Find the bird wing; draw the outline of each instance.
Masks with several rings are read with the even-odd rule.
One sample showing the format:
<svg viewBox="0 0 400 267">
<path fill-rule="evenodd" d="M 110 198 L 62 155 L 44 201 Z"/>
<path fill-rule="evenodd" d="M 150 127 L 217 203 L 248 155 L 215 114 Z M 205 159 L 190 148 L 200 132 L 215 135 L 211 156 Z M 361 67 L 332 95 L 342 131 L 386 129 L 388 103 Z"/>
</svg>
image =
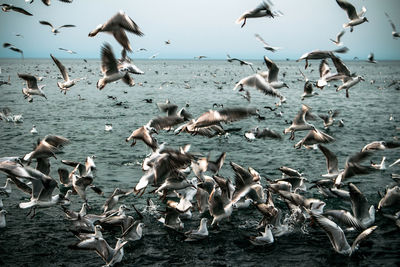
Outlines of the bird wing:
<svg viewBox="0 0 400 267">
<path fill-rule="evenodd" d="M 54 28 L 52 24 L 50 22 L 46 21 L 39 21 L 40 24 L 50 26 L 52 28 Z"/>
<path fill-rule="evenodd" d="M 341 37 L 345 34 L 345 30 L 343 30 L 337 34 L 336 39 L 337 42 L 340 42 Z"/>
<path fill-rule="evenodd" d="M 347 226 L 348 227 L 353 227 L 358 230 L 364 229 L 360 223 L 350 212 L 343 210 L 328 210 L 323 213 L 324 216 L 330 216 L 334 218 L 341 223 Z"/>
<path fill-rule="evenodd" d="M 111 46 L 107 43 L 105 44 L 104 44 L 101 50 L 101 54 L 102 66 L 101 65 L 102 72 L 106 74 L 107 75 L 118 73 L 117 61 L 113 53 Z"/>
<path fill-rule="evenodd" d="M 292 124 L 299 125 L 305 124 L 306 123 L 305 118 L 306 114 L 310 109 L 310 107 L 304 104 L 302 104 L 302 108 L 301 109 L 297 114 L 295 118 L 293 120 Z"/>
<path fill-rule="evenodd" d="M 369 217 L 369 210 L 370 206 L 366 198 L 362 192 L 353 184 L 349 182 L 349 188 L 350 198 L 352 209 L 353 214 L 359 221 L 363 221 L 361 220 Z"/>
<path fill-rule="evenodd" d="M 349 77 L 351 76 L 350 70 L 347 67 L 340 58 L 337 57 L 332 54 L 331 57 L 333 63 L 335 67 L 337 72 L 341 74 L 343 74 Z"/>
<path fill-rule="evenodd" d="M 106 24 L 109 23 L 117 24 L 124 29 L 139 36 L 143 36 L 144 35 L 141 31 L 138 26 L 128 15 L 123 12 L 119 12 L 110 19 Z"/>
<path fill-rule="evenodd" d="M 57 148 L 60 148 L 58 147 L 63 146 L 69 143 L 69 141 L 68 139 L 61 136 L 55 135 L 46 135 L 43 140 L 53 146 Z"/>
<path fill-rule="evenodd" d="M 57 28 L 59 29 L 63 28 L 76 27 L 76 25 L 66 24 L 67 25 L 63 25 Z"/>
<path fill-rule="evenodd" d="M 365 230 L 357 236 L 357 237 L 353 242 L 351 249 L 353 252 L 359 244 L 366 238 L 375 231 L 378 226 L 373 226 Z"/>
<path fill-rule="evenodd" d="M 157 130 L 159 130 L 171 127 L 179 124 L 184 122 L 184 119 L 181 117 L 176 115 L 174 116 L 169 116 L 159 117 L 152 119 L 150 123 L 150 127 L 152 127 L 156 129 Z"/>
<path fill-rule="evenodd" d="M 269 85 L 261 75 L 257 74 L 256 77 L 255 83 L 255 87 L 260 91 L 267 95 L 273 96 L 281 98 L 283 97 L 278 90 Z"/>
<path fill-rule="evenodd" d="M 59 69 L 62 75 L 64 80 L 67 81 L 69 80 L 69 76 L 67 70 L 63 64 L 56 58 L 51 54 L 50 53 L 51 58 L 52 58 L 56 65 Z"/>
<path fill-rule="evenodd" d="M 330 68 L 326 59 L 322 59 L 319 66 L 319 70 L 320 76 L 321 78 L 328 75 L 329 73 L 330 75 Z"/>
<path fill-rule="evenodd" d="M 278 77 L 279 69 L 275 63 L 266 56 L 264 56 L 264 61 L 266 64 L 269 70 L 268 75 L 268 82 L 273 82 L 278 80 Z"/>
<path fill-rule="evenodd" d="M 358 17 L 356 10 L 354 6 L 348 2 L 344 0 L 336 0 L 337 4 L 343 9 L 346 11 L 347 15 L 350 20 L 357 19 Z"/>
<path fill-rule="evenodd" d="M 115 30 L 112 32 L 114 37 L 124 48 L 125 49 L 129 51 L 132 51 L 132 49 L 128 38 L 124 30 L 122 29 L 117 29 L 119 30 Z"/>
<path fill-rule="evenodd" d="M 312 212 L 311 211 L 311 215 L 315 220 L 320 227 L 325 231 L 329 238 L 334 249 L 338 252 L 349 249 L 350 247 L 344 234 L 343 230 L 335 223 L 322 215 L 316 214 Z"/>
<path fill-rule="evenodd" d="M 338 173 L 338 160 L 335 154 L 325 147 L 320 144 L 318 144 L 318 147 L 324 155 L 326 159 L 327 169 L 329 174 L 334 173 Z"/>
<path fill-rule="evenodd" d="M 24 14 L 24 15 L 33 16 L 33 15 L 22 8 L 13 6 L 11 6 L 11 9 L 14 11 Z"/>
<path fill-rule="evenodd" d="M 27 83 L 28 88 L 33 88 L 31 89 L 38 88 L 37 83 L 37 79 L 33 75 L 25 74 L 18 74 L 18 77 L 26 81 Z"/>
<path fill-rule="evenodd" d="M 70 184 L 69 173 L 67 169 L 63 168 L 59 168 L 58 170 L 59 178 L 60 182 L 64 185 L 66 186 Z"/>
</svg>

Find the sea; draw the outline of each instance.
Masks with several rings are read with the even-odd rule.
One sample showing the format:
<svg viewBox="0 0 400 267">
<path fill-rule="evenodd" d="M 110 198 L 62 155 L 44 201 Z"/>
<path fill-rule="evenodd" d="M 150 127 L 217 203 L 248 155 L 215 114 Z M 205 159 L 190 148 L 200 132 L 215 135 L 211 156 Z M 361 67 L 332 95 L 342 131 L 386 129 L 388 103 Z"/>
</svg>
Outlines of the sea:
<svg viewBox="0 0 400 267">
<path fill-rule="evenodd" d="M 282 133 L 305 103 L 317 117 L 311 123 L 334 138 L 335 142 L 325 145 L 338 156 L 339 169 L 344 168 L 347 157 L 359 152 L 366 144 L 375 141 L 397 141 L 400 134 L 400 82 L 388 87 L 394 81 L 400 81 L 400 61 L 383 61 L 373 64 L 361 60 L 344 62 L 352 72 L 366 79 L 349 90 L 350 97 L 346 98 L 344 90 L 337 92 L 334 82 L 322 90 L 315 88 L 318 95 L 301 100 L 305 81 L 300 70 L 313 82 L 319 78 L 318 61 L 311 61 L 311 66 L 304 70 L 304 62 L 278 61 L 279 79 L 286 82 L 290 88 L 278 89 L 288 100 L 274 112 L 265 107 L 275 108 L 279 100 L 248 86 L 251 97 L 250 103 L 237 91 L 231 90 L 239 80 L 254 73 L 251 68 L 222 60 L 135 60 L 135 64 L 146 73 L 142 75 L 132 75 L 137 85 L 130 87 L 120 81 L 109 84 L 101 91 L 95 87 L 101 75 L 100 60 L 60 59 L 67 69 L 71 78 L 83 78 L 64 95 L 56 85 L 63 77 L 50 59 L 0 59 L 1 80 L 6 81 L 10 75 L 11 85 L 0 86 L 0 109 L 9 108 L 14 115 L 23 114 L 23 123 L 0 121 L 0 157 L 22 156 L 31 151 L 35 143 L 49 134 L 65 136 L 71 142 L 51 160 L 50 176 L 58 181 L 58 168 L 71 168 L 62 164 L 60 160 L 84 161 L 87 156 L 95 155 L 96 173 L 94 184 L 104 191 L 103 197 L 87 189 L 91 213 L 100 214 L 105 201 L 116 187 L 127 190 L 132 189 L 143 174 L 141 163 L 152 151 L 140 140 L 133 148 L 125 140 L 132 132 L 153 118 L 164 115 L 158 109 L 156 103 L 169 101 L 184 108 L 196 118 L 208 110 L 235 107 L 253 107 L 258 109 L 262 118 L 252 117 L 227 124 L 223 124 L 224 128 L 241 128 L 226 135 L 210 138 L 182 133 L 176 136 L 173 131 L 161 131 L 155 136 L 158 142 L 176 149 L 187 144 L 191 145 L 190 151 L 199 153 L 214 160 L 223 152 L 227 153 L 220 175 L 234 181 L 234 174 L 228 162 L 234 162 L 246 168 L 251 167 L 260 173 L 262 183 L 282 177 L 278 167 L 285 166 L 298 170 L 308 179 L 307 189 L 326 172 L 326 160 L 319 149 L 295 149 L 293 145 L 305 136 L 307 132 L 296 132 L 294 141 Z M 377 229 L 350 258 L 335 252 L 325 232 L 308 221 L 300 227 L 294 227 L 290 233 L 276 238 L 272 245 L 257 247 L 248 242 L 249 237 L 258 235 L 257 225 L 262 216 L 253 205 L 243 210 L 234 210 L 230 219 L 221 222 L 219 229 L 211 229 L 208 239 L 197 242 L 185 242 L 182 234 L 165 228 L 157 219 L 157 214 L 143 213 L 145 226 L 142 240 L 128 243 L 124 248 L 124 258 L 118 266 L 364 266 L 400 266 L 400 233 L 394 222 L 384 217 L 382 213 L 394 214 L 400 207 L 376 213 Z M 69 249 L 79 240 L 69 231 L 71 225 L 59 206 L 38 210 L 34 219 L 27 216 L 28 210 L 19 209 L 18 203 L 29 201 L 30 196 L 20 191 L 13 184 L 12 195 L 3 198 L 7 226 L 0 230 L 0 266 L 100 266 L 105 263 L 95 252 Z M 400 173 L 400 165 L 371 173 L 350 178 L 343 183 L 353 182 L 364 194 L 370 204 L 376 207 L 380 199 L 379 193 L 396 184 L 391 178 L 391 173 Z M 26 83 L 17 77 L 18 73 L 31 74 L 44 79 L 37 84 L 43 85 L 47 100 L 36 95 L 30 104 L 21 92 Z M 166 205 L 148 188 L 142 197 L 132 195 L 120 202 L 130 207 L 133 203 L 141 212 L 146 208 L 146 199 L 151 198 L 162 212 Z M 282 134 L 284 139 L 258 139 L 250 142 L 244 136 L 245 132 L 257 126 L 271 129 Z M 315 189 L 308 189 L 303 195 L 326 201 L 326 209 L 343 209 L 351 211 L 350 203 L 337 199 L 326 199 Z M 389 149 L 376 152 L 362 164 L 379 161 L 386 156 L 386 167 L 400 157 L 400 149 Z M 327 114 L 330 109 L 340 111 L 333 126 L 326 131 L 318 114 Z M 104 237 L 113 248 L 122 230 L 117 227 L 104 231 Z M 201 217 L 195 208 L 191 220 L 184 220 L 184 232 L 198 227 Z M 72 196 L 70 209 L 79 211 L 83 201 L 77 196 Z M 279 197 L 274 196 L 275 203 L 287 216 L 288 210 Z M 253 61 L 255 71 L 265 71 L 266 67 L 262 61 Z M 350 231 L 345 233 L 350 246 L 358 234 Z M 4 185 L 7 176 L 0 172 L 0 184 Z M 112 131 L 105 131 L 105 124 L 112 124 Z M 38 134 L 29 133 L 35 124 Z M 338 127 L 338 120 L 343 120 L 344 127 Z M 137 217 L 133 209 L 127 214 Z"/>
</svg>

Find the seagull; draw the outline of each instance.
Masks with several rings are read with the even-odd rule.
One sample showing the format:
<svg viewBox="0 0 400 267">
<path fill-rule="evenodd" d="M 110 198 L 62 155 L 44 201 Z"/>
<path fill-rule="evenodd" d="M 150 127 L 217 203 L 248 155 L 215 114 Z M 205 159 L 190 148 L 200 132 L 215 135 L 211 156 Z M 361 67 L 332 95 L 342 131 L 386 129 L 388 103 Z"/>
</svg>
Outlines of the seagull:
<svg viewBox="0 0 400 267">
<path fill-rule="evenodd" d="M 3 11 L 6 12 L 13 11 L 18 12 L 25 15 L 32 16 L 33 16 L 33 15 L 22 8 L 7 4 L 1 4 L 0 6 L 1 6 Z"/>
<path fill-rule="evenodd" d="M 22 209 L 30 208 L 32 210 L 27 214 L 29 215 L 33 209 L 34 212 L 31 218 L 35 216 L 37 208 L 44 208 L 54 206 L 63 203 L 64 199 L 63 195 L 59 194 L 53 195 L 52 194 L 54 190 L 58 185 L 56 181 L 52 178 L 36 170 L 31 170 L 31 175 L 33 174 L 36 176 L 32 179 L 31 177 L 27 177 L 32 183 L 32 191 L 31 198 L 29 202 L 23 202 L 19 203 L 19 207 Z"/>
<path fill-rule="evenodd" d="M 362 151 L 364 152 L 359 152 L 352 156 L 348 158 L 347 159 L 346 161 L 344 170 L 340 171 L 336 178 L 335 179 L 335 184 L 336 186 L 340 186 L 341 182 L 346 178 L 348 178 L 357 175 L 363 175 L 371 173 L 375 169 L 369 166 L 363 166 L 359 164 L 372 154 L 368 151 Z"/>
<path fill-rule="evenodd" d="M 76 52 L 69 49 L 62 48 L 58 48 L 60 49 L 58 50 L 65 51 L 68 53 L 73 54 L 78 54 Z"/>
<path fill-rule="evenodd" d="M 303 77 L 304 77 L 305 81 L 303 93 L 301 96 L 301 100 L 303 100 L 307 97 L 312 97 L 320 94 L 317 94 L 319 93 L 313 91 L 313 85 L 311 81 L 307 78 L 301 70 L 299 70 Z"/>
<path fill-rule="evenodd" d="M 205 239 L 208 235 L 207 225 L 208 219 L 206 218 L 202 218 L 200 222 L 200 225 L 198 229 L 197 230 L 193 230 L 186 232 L 185 233 L 186 238 L 185 240 L 186 242 L 197 241 Z"/>
<path fill-rule="evenodd" d="M 60 89 L 62 93 L 63 91 L 65 95 L 69 88 L 73 86 L 76 82 L 80 80 L 79 78 L 77 79 L 70 79 L 66 68 L 65 67 L 60 61 L 51 54 L 50 55 L 56 65 L 60 71 L 63 77 L 64 81 L 62 82 L 57 82 L 57 85 Z"/>
<path fill-rule="evenodd" d="M 260 232 L 261 235 L 259 236 L 251 236 L 249 239 L 249 240 L 253 245 L 258 246 L 268 245 L 274 243 L 274 238 L 271 230 L 275 227 L 274 226 L 270 224 L 266 224 L 264 232 Z"/>
<path fill-rule="evenodd" d="M 343 24 L 343 28 L 351 27 L 350 28 L 350 32 L 353 32 L 353 27 L 357 25 L 361 24 L 365 22 L 369 22 L 367 18 L 362 16 L 366 13 L 366 8 L 362 6 L 362 10 L 357 14 L 355 7 L 350 3 L 344 0 L 336 0 L 337 4 L 344 10 L 346 11 L 347 15 L 350 20 L 348 23 Z"/>
<path fill-rule="evenodd" d="M 6 183 L 3 187 L 0 187 L 0 194 L 4 193 L 5 194 L 9 194 L 7 195 L 11 194 L 12 190 L 11 184 L 12 182 L 13 181 L 9 178 L 7 178 Z"/>
<path fill-rule="evenodd" d="M 263 45 L 264 49 L 265 49 L 272 52 L 276 52 L 278 50 L 283 49 L 280 47 L 273 47 L 271 46 L 266 42 L 264 40 L 259 34 L 255 34 L 256 39 L 260 41 L 264 46 Z"/>
<path fill-rule="evenodd" d="M 63 146 L 69 143 L 68 139 L 61 136 L 53 135 L 46 135 L 42 140 L 38 141 L 37 145 L 36 146 L 32 152 L 28 153 L 23 157 L 23 161 L 28 162 L 35 158 L 37 159 L 42 158 L 47 158 L 52 157 L 57 158 L 55 155 L 56 152 L 62 150 Z"/>
<path fill-rule="evenodd" d="M 118 60 L 118 70 L 121 71 L 125 71 L 134 74 L 143 74 L 145 73 L 141 70 L 135 65 L 133 63 L 130 57 L 126 55 L 128 54 L 124 48 L 121 53 L 121 59 Z"/>
<path fill-rule="evenodd" d="M 258 110 L 254 108 L 249 108 L 238 107 L 234 108 L 225 108 L 218 111 L 210 110 L 204 113 L 197 118 L 194 123 L 193 127 L 196 128 L 205 127 L 218 124 L 222 122 L 226 123 L 235 121 L 243 119 L 253 115 L 258 115 Z"/>
<path fill-rule="evenodd" d="M 335 120 L 334 118 L 338 116 L 339 115 L 339 111 L 337 110 L 334 111 L 330 110 L 328 111 L 328 115 L 322 114 L 317 115 L 324 121 L 324 128 L 327 129 L 331 126 L 332 126 Z"/>
<path fill-rule="evenodd" d="M 98 32 L 106 32 L 112 34 L 117 41 L 128 51 L 132 51 L 132 49 L 126 34 L 125 30 L 135 34 L 139 36 L 143 36 L 143 34 L 136 23 L 123 11 L 121 9 L 120 11 L 106 22 L 106 23 L 98 25 L 94 30 L 90 32 L 88 36 L 92 37 L 96 36 Z"/>
<path fill-rule="evenodd" d="M 374 141 L 364 146 L 361 151 L 363 152 L 365 151 L 369 151 L 382 150 L 395 148 L 400 147 L 400 143 L 391 141 Z"/>
<path fill-rule="evenodd" d="M 371 52 L 368 56 L 368 61 L 366 62 L 371 63 L 375 63 L 376 65 L 377 61 L 375 60 L 374 59 L 374 53 Z"/>
<path fill-rule="evenodd" d="M 24 55 L 22 50 L 9 43 L 3 43 L 3 47 L 6 48 L 8 48 L 13 51 L 21 54 L 21 57 L 24 58 Z"/>
<path fill-rule="evenodd" d="M 115 57 L 111 47 L 108 43 L 105 43 L 101 50 L 101 56 L 102 64 L 101 69 L 103 74 L 103 78 L 99 79 L 97 83 L 97 89 L 101 90 L 109 83 L 122 79 L 124 82 L 130 86 L 132 86 L 135 84 L 133 80 L 126 69 L 118 69 L 118 63 Z"/>
<path fill-rule="evenodd" d="M 113 209 L 120 199 L 121 199 L 128 196 L 133 191 L 127 192 L 126 192 L 120 189 L 121 188 L 116 188 L 107 200 L 103 206 L 103 213 L 105 213 L 110 210 Z"/>
<path fill-rule="evenodd" d="M 171 43 L 171 41 L 169 40 L 165 41 L 164 41 L 166 45 L 172 44 Z"/>
<path fill-rule="evenodd" d="M 243 135 L 247 138 L 247 140 L 251 141 L 251 140 L 263 138 L 263 139 L 267 138 L 278 139 L 282 139 L 281 135 L 278 133 L 268 128 L 260 129 L 259 127 L 255 127 L 255 128 L 248 131 Z"/>
<path fill-rule="evenodd" d="M 68 24 L 60 26 L 60 27 L 55 28 L 50 22 L 46 21 L 39 21 L 40 24 L 50 26 L 52 28 L 51 31 L 55 36 L 56 34 L 60 33 L 59 29 L 64 28 L 77 27 L 74 25 Z"/>
<path fill-rule="evenodd" d="M 311 211 L 311 216 L 321 228 L 325 231 L 329 238 L 334 250 L 338 253 L 345 255 L 350 256 L 358 249 L 358 245 L 375 230 L 378 226 L 373 226 L 365 230 L 357 236 L 353 243 L 351 247 L 348 243 L 343 231 L 338 225 L 324 216 Z"/>
<path fill-rule="evenodd" d="M 349 89 L 360 82 L 361 81 L 365 81 L 365 79 L 364 78 L 360 76 L 356 76 L 356 77 L 351 78 L 336 89 L 337 92 L 343 89 L 347 90 L 346 91 L 346 98 L 349 98 Z"/>
<path fill-rule="evenodd" d="M 223 194 L 222 193 L 220 188 L 214 187 L 214 188 L 209 197 L 209 210 L 212 217 L 213 215 L 213 220 L 211 224 L 211 226 L 218 226 L 219 222 L 223 219 L 231 216 L 233 209 L 233 204 L 230 197 L 228 191 L 228 196 L 227 196 Z M 229 188 L 229 185 L 226 187 Z"/>
<path fill-rule="evenodd" d="M 205 58 L 207 58 L 207 56 L 201 55 L 199 56 L 195 56 L 194 58 L 199 60 Z"/>
<path fill-rule="evenodd" d="M 280 15 L 281 13 L 276 12 L 272 12 L 269 5 L 265 2 L 264 1 L 259 5 L 255 8 L 255 9 L 244 12 L 236 21 L 237 24 L 240 24 L 243 20 L 243 24 L 240 26 L 243 27 L 245 25 L 248 18 L 268 17 L 274 18 L 276 16 Z"/>
<path fill-rule="evenodd" d="M 317 60 L 326 58 L 331 57 L 333 53 L 344 53 L 348 52 L 349 49 L 347 47 L 343 47 L 332 51 L 320 50 L 314 50 L 310 52 L 304 54 L 295 62 L 298 62 L 304 59 L 306 60 L 305 69 L 307 69 L 308 65 L 308 60 L 312 59 Z"/>
<path fill-rule="evenodd" d="M 246 77 L 242 79 L 237 83 L 233 89 L 234 90 L 236 90 L 239 86 L 241 90 L 242 89 L 243 89 L 245 85 L 253 87 L 260 91 L 266 95 L 268 95 L 280 98 L 280 102 L 282 103 L 286 101 L 286 99 L 278 90 L 274 88 L 266 81 L 264 77 L 259 74 L 253 74 L 253 75 Z"/>
<path fill-rule="evenodd" d="M 106 124 L 105 125 L 105 131 L 109 132 L 113 130 L 112 125 L 113 124 L 108 123 Z"/>
<path fill-rule="evenodd" d="M 51 2 L 51 0 L 41 0 L 43 3 L 44 4 L 47 6 L 50 6 Z M 72 0 L 58 0 L 61 2 L 67 3 L 71 3 L 74 1 Z M 31 4 L 35 1 L 33 0 L 25 0 L 25 2 L 29 2 Z"/>
<path fill-rule="evenodd" d="M 266 56 L 264 56 L 264 61 L 268 69 L 268 80 L 267 80 L 270 86 L 271 86 L 275 89 L 278 89 L 284 87 L 289 88 L 287 84 L 283 82 L 278 81 L 278 77 L 279 69 L 277 65 L 271 60 Z"/>
<path fill-rule="evenodd" d="M 30 131 L 31 134 L 38 134 L 38 132 L 35 125 L 33 125 L 32 129 Z"/>
<path fill-rule="evenodd" d="M 330 143 L 334 141 L 335 141 L 335 139 L 327 134 L 326 134 L 322 132 L 317 129 L 313 129 L 309 131 L 309 132 L 305 137 L 296 144 L 293 146 L 298 149 L 299 149 L 303 146 L 307 148 L 308 148 L 313 145 L 323 143 Z"/>
<path fill-rule="evenodd" d="M 103 260 L 106 264 L 106 266 L 112 266 L 117 263 L 121 262 L 124 255 L 123 247 L 129 242 L 120 238 L 117 238 L 117 242 L 114 248 L 110 247 L 110 246 L 105 239 L 96 237 L 86 239 L 82 240 L 76 244 L 68 246 L 70 247 L 68 248 L 75 249 L 94 250 Z"/>
<path fill-rule="evenodd" d="M 394 186 L 394 187 L 387 189 L 385 194 L 379 202 L 378 206 L 378 210 L 381 210 L 382 208 L 395 206 L 397 207 L 400 202 L 400 187 L 398 186 Z"/>
<path fill-rule="evenodd" d="M 138 220 L 131 223 L 131 224 L 122 234 L 121 238 L 128 241 L 136 241 L 141 239 L 143 235 L 143 229 L 145 226 L 146 225 Z"/>
<path fill-rule="evenodd" d="M 389 19 L 389 23 L 391 24 L 392 30 L 392 35 L 394 39 L 396 39 L 400 37 L 400 32 L 397 32 L 396 29 L 395 25 L 391 19 L 390 19 L 389 15 L 385 12 L 386 17 Z"/>
<path fill-rule="evenodd" d="M 291 135 L 290 140 L 294 140 L 295 137 L 294 132 L 297 131 L 312 130 L 316 130 L 315 126 L 311 124 L 306 121 L 306 117 L 307 113 L 309 113 L 311 109 L 310 107 L 304 104 L 302 104 L 302 108 L 301 109 L 293 120 L 292 124 L 289 127 L 284 130 L 283 134 L 291 133 Z"/>
<path fill-rule="evenodd" d="M 335 40 L 331 39 L 330 40 L 335 44 L 338 46 L 342 46 L 343 44 L 344 43 L 340 42 L 341 37 L 345 34 L 345 30 L 343 30 L 336 35 L 336 39 Z"/>
<path fill-rule="evenodd" d="M 229 54 L 227 54 L 227 61 L 229 62 L 238 61 L 242 67 L 242 65 L 246 65 L 248 66 L 254 71 L 253 67 L 253 63 L 249 62 L 236 58 L 231 58 Z"/>
<path fill-rule="evenodd" d="M 38 86 L 37 84 L 37 80 L 35 76 L 28 74 L 18 74 L 18 77 L 26 81 L 27 83 L 27 88 L 23 88 L 22 90 L 22 94 L 23 92 L 25 98 L 27 98 L 29 102 L 32 102 L 33 100 L 32 96 L 35 95 L 41 96 L 47 99 L 42 89 L 45 85 Z"/>
<path fill-rule="evenodd" d="M 126 142 L 128 142 L 132 139 L 133 141 L 131 145 L 132 146 L 136 145 L 136 140 L 141 140 L 154 151 L 157 149 L 158 145 L 157 144 L 157 140 L 151 135 L 158 132 L 153 128 L 151 128 L 145 125 L 133 131 L 130 136 L 126 138 Z"/>
</svg>

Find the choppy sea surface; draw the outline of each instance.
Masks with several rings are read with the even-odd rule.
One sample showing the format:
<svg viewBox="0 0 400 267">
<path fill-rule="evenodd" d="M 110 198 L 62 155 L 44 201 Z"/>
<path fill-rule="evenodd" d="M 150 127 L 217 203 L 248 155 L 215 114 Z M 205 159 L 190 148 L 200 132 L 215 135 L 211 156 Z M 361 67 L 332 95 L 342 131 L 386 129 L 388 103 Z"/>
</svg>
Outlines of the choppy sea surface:
<svg viewBox="0 0 400 267">
<path fill-rule="evenodd" d="M 251 166 L 264 177 L 275 179 L 281 176 L 278 168 L 283 165 L 300 170 L 310 182 L 318 179 L 327 171 L 324 155 L 318 150 L 292 147 L 307 133 L 297 133 L 294 142 L 287 135 L 280 141 L 269 139 L 248 142 L 242 134 L 255 126 L 267 127 L 281 133 L 304 103 L 312 107 L 313 114 L 324 114 L 331 110 L 340 110 L 338 118 L 344 120 L 344 127 L 333 126 L 326 132 L 337 140 L 326 146 L 338 156 L 339 168 L 343 168 L 347 157 L 359 151 L 367 143 L 380 140 L 392 141 L 400 134 L 400 93 L 398 85 L 388 87 L 392 80 L 400 80 L 400 61 L 390 61 L 371 64 L 362 61 L 346 62 L 350 70 L 364 77 L 365 81 L 350 89 L 350 98 L 346 98 L 344 91 L 336 92 L 333 84 L 321 90 L 315 89 L 320 95 L 300 101 L 304 83 L 299 71 L 300 67 L 310 80 L 317 80 L 319 62 L 313 61 L 311 67 L 304 71 L 304 62 L 278 61 L 280 79 L 286 82 L 290 88 L 280 89 L 288 101 L 279 109 L 284 116 L 277 116 L 264 106 L 273 106 L 277 100 L 250 87 L 251 99 L 250 103 L 232 89 L 237 81 L 253 72 L 250 68 L 224 61 L 198 60 L 136 60 L 136 65 L 144 71 L 145 75 L 135 76 L 136 86 L 130 87 L 121 82 L 109 84 L 100 92 L 95 85 L 100 76 L 100 62 L 96 60 L 60 60 L 69 69 L 70 78 L 86 77 L 70 89 L 64 96 L 55 84 L 62 78 L 51 59 L 23 60 L 0 59 L 1 80 L 11 79 L 11 85 L 0 86 L 0 108 L 9 107 L 13 114 L 23 114 L 24 123 L 7 123 L 0 120 L 0 157 L 21 156 L 31 151 L 36 140 L 48 134 L 62 135 L 71 141 L 56 158 L 51 159 L 51 176 L 58 180 L 57 168 L 64 167 L 60 159 L 83 161 L 88 155 L 96 155 L 95 161 L 97 168 L 95 182 L 105 193 L 103 198 L 88 189 L 88 197 L 93 213 L 100 213 L 102 204 L 115 188 L 131 189 L 143 174 L 140 164 L 151 151 L 140 140 L 133 148 L 124 141 L 131 132 L 161 114 L 155 103 L 169 100 L 181 107 L 188 105 L 187 109 L 195 118 L 213 107 L 214 102 L 225 107 L 249 106 L 258 108 L 265 120 L 250 118 L 232 123 L 226 127 L 240 127 L 241 131 L 232 133 L 227 137 L 208 138 L 162 131 L 156 137 L 159 143 L 166 142 L 174 148 L 191 143 L 191 150 L 216 158 L 223 150 L 228 154 L 220 175 L 233 179 L 233 172 L 228 163 L 232 161 L 245 167 Z M 400 264 L 400 236 L 395 224 L 378 213 L 375 218 L 378 228 L 353 256 L 348 257 L 335 253 L 326 234 L 319 228 L 305 225 L 303 230 L 298 227 L 288 234 L 277 238 L 272 246 L 254 248 L 246 237 L 257 234 L 256 226 L 262 216 L 253 206 L 246 210 L 234 210 L 230 222 L 222 222 L 219 230 L 211 230 L 209 238 L 197 243 L 183 242 L 183 236 L 165 229 L 152 215 L 146 214 L 143 240 L 125 245 L 125 256 L 120 265 L 134 266 L 159 265 L 181 265 L 204 266 L 209 265 L 250 266 L 325 266 L 330 265 L 395 266 Z M 67 246 L 78 241 L 69 230 L 70 225 L 60 207 L 41 209 L 33 219 L 26 217 L 27 210 L 18 209 L 18 203 L 28 201 L 29 197 L 14 187 L 11 196 L 2 200 L 7 211 L 7 227 L 0 230 L 0 266 L 98 266 L 104 263 L 95 252 L 70 250 Z M 370 203 L 376 206 L 380 198 L 378 192 L 393 184 L 390 173 L 400 173 L 400 166 L 395 166 L 386 170 L 350 178 L 365 195 Z M 45 78 L 38 84 L 46 84 L 44 91 L 48 99 L 37 97 L 29 104 L 20 92 L 25 85 L 16 73 L 28 73 Z M 154 195 L 147 192 L 140 198 L 132 195 L 122 202 L 128 205 L 134 204 L 141 210 L 145 209 L 147 197 L 151 197 L 163 210 L 164 204 Z M 371 161 L 378 162 L 386 155 L 387 166 L 400 157 L 399 149 L 374 152 Z M 326 209 L 350 209 L 349 203 L 334 199 L 326 199 Z M 117 228 L 103 234 L 112 247 L 122 232 Z M 195 211 L 192 220 L 185 220 L 185 231 L 197 228 L 201 219 Z M 83 200 L 74 195 L 70 208 L 79 211 Z M 313 188 L 306 193 L 307 197 L 324 198 Z M 349 231 L 346 235 L 350 245 L 357 234 Z M 323 121 L 319 119 L 311 123 L 323 130 Z M 112 123 L 113 131 L 107 133 L 104 129 L 106 123 Z M 254 61 L 255 68 L 266 69 L 261 61 Z M 35 124 L 39 134 L 33 136 L 30 131 Z M 277 200 L 277 204 L 286 214 L 288 209 Z M 0 174 L 0 184 L 5 184 L 5 174 Z M 152 99 L 154 103 L 148 103 L 143 99 Z"/>
</svg>

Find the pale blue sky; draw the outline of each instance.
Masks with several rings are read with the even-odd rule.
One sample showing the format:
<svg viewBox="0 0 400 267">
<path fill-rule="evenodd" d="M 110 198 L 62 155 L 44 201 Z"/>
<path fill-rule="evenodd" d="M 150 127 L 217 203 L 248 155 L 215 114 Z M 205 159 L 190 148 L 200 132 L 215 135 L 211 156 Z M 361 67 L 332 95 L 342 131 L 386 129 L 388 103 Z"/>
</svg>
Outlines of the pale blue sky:
<svg viewBox="0 0 400 267">
<path fill-rule="evenodd" d="M 111 35 L 100 33 L 92 39 L 87 36 L 90 31 L 120 10 L 124 10 L 139 26 L 145 34 L 142 38 L 129 33 L 128 36 L 134 49 L 145 47 L 148 51 L 135 53 L 132 58 L 146 58 L 159 52 L 158 58 L 192 58 L 199 55 L 204 55 L 213 59 L 225 59 L 227 53 L 235 57 L 260 60 L 265 53 L 274 59 L 296 59 L 306 52 L 316 49 L 335 49 L 336 47 L 328 38 L 334 38 L 342 28 L 342 24 L 348 21 L 346 14 L 337 4 L 335 0 L 275 0 L 273 8 L 283 12 L 285 16 L 272 19 L 268 18 L 249 19 L 245 27 L 241 28 L 235 21 L 242 13 L 257 6 L 261 0 L 79 0 L 75 0 L 71 5 L 54 0 L 49 8 L 39 0 L 30 5 L 23 0 L 5 0 L 1 3 L 12 3 L 31 12 L 34 16 L 30 17 L 14 12 L 0 12 L 0 43 L 9 42 L 23 50 L 26 58 L 47 58 L 51 52 L 61 58 L 99 58 L 100 48 L 103 42 L 111 43 L 115 52 L 120 51 L 121 47 Z M 342 40 L 351 51 L 342 58 L 351 59 L 355 56 L 365 59 L 370 52 L 374 52 L 377 59 L 400 59 L 400 39 L 394 40 L 391 35 L 392 30 L 384 12 L 388 12 L 400 32 L 400 0 L 352 0 L 358 11 L 364 5 L 367 9 L 366 17 L 371 21 L 355 27 L 353 34 L 347 31 Z M 50 31 L 50 27 L 38 24 L 38 20 L 47 20 L 55 25 L 76 24 L 77 28 L 62 28 L 60 35 L 54 36 Z M 255 32 L 259 34 L 271 45 L 285 48 L 273 54 L 263 49 L 260 43 L 254 37 Z M 0 58 L 19 57 L 17 53 L 1 47 Z M 59 46 L 76 51 L 78 55 L 71 55 L 58 50 Z M 164 41 L 170 39 L 172 44 L 166 46 Z M 22 34 L 25 38 L 15 37 L 16 33 Z"/>
</svg>

